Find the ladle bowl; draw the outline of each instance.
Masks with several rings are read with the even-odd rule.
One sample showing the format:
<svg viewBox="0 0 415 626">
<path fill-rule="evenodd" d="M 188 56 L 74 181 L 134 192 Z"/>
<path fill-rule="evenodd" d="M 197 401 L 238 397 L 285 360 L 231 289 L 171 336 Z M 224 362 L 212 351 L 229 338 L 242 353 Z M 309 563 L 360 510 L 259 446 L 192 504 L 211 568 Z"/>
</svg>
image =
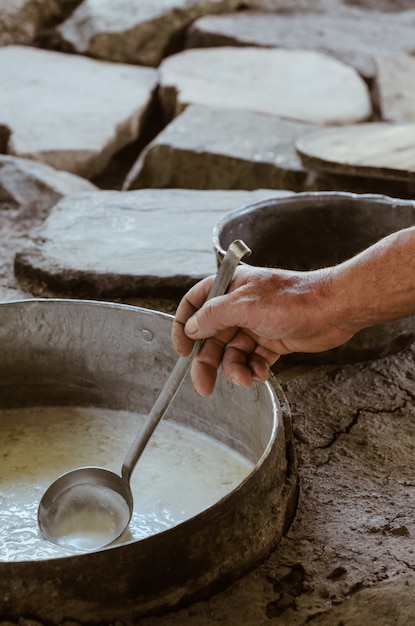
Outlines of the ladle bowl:
<svg viewBox="0 0 415 626">
<path fill-rule="evenodd" d="M 51 484 L 43 496 L 39 506 L 38 518 L 43 535 L 50 541 L 59 545 L 71 547 L 75 550 L 94 550 L 108 545 L 120 537 L 129 524 L 133 509 L 133 497 L 129 483 L 116 473 L 101 467 L 84 467 L 66 472 Z"/>
</svg>

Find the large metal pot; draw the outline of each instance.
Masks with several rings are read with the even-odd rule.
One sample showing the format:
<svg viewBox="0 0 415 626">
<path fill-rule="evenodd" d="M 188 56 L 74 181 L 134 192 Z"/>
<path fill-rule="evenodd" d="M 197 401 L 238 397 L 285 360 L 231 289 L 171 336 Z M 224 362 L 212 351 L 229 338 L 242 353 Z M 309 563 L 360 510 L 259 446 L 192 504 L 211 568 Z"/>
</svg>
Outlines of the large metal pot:
<svg viewBox="0 0 415 626">
<path fill-rule="evenodd" d="M 21 616 L 50 623 L 73 620 L 79 622 L 130 621 L 145 614 L 162 611 L 213 593 L 253 567 L 275 547 L 291 520 L 295 509 L 297 484 L 291 444 L 289 412 L 278 383 L 257 385 L 251 389 L 234 388 L 220 375 L 214 394 L 203 400 L 193 390 L 189 380 L 185 381 L 166 418 L 187 424 L 224 442 L 251 458 L 255 465 L 254 470 L 237 488 L 205 511 L 171 529 L 142 540 L 92 553 L 40 561 L 0 562 L 0 621 L 17 620 Z M 91 406 L 147 413 L 176 359 L 170 340 L 171 316 L 119 304 L 66 300 L 33 300 L 0 304 L 0 408 L 56 405 Z"/>
<path fill-rule="evenodd" d="M 357 194 L 345 192 L 302 192 L 291 196 L 258 202 L 228 213 L 216 225 L 213 232 L 213 242 L 219 263 L 230 242 L 237 238 L 243 239 L 254 252 L 245 262 L 253 265 L 307 271 L 337 264 L 353 256 L 390 233 L 415 225 L 415 201 L 401 200 L 377 194 Z M 362 361 L 385 356 L 405 348 L 415 340 L 415 317 L 409 317 L 402 320 L 382 324 L 359 332 L 343 346 L 317 354 L 296 354 L 284 358 L 314 362 L 347 362 Z"/>
</svg>

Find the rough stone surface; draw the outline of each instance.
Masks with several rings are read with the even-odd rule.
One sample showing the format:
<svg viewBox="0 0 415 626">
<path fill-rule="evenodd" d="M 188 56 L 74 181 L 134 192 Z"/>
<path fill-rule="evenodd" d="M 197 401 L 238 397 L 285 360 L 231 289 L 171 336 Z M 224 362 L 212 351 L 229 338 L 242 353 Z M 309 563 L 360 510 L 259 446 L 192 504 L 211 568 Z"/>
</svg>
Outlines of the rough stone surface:
<svg viewBox="0 0 415 626">
<path fill-rule="evenodd" d="M 70 173 L 55 170 L 48 166 L 37 162 L 4 155 L 0 155 L 0 222 L 1 244 L 0 269 L 0 300 L 10 300 L 28 296 L 20 290 L 14 278 L 13 267 L 15 253 L 27 240 L 28 234 L 35 225 L 40 225 L 49 213 L 51 208 L 64 196 L 68 194 L 95 190 L 95 186 L 91 183 Z"/>
<path fill-rule="evenodd" d="M 193 189 L 244 189 L 273 188 L 299 190 L 306 188 L 309 174 L 303 167 L 295 149 L 294 141 L 298 137 L 315 129 L 314 125 L 293 122 L 240 110 L 213 108 L 190 105 L 165 128 L 146 148 L 128 175 L 125 184 L 126 189 L 153 187 L 178 187 Z"/>
<path fill-rule="evenodd" d="M 406 54 L 390 53 L 386 52 L 380 55 L 377 55 L 376 60 L 377 70 L 376 81 L 379 106 L 382 118 L 387 121 L 400 122 L 415 122 L 415 57 Z"/>
<path fill-rule="evenodd" d="M 207 13 L 217 13 L 233 11 L 242 5 L 249 5 L 250 0 L 169 0 L 159 3 L 148 0 L 118 0 L 116 4 L 111 0 L 84 0 L 78 9 L 60 26 L 58 30 L 63 39 L 73 47 L 77 52 L 108 60 L 154 66 L 158 66 L 169 47 L 175 45 L 175 39 L 179 38 L 187 26 L 195 19 Z"/>
<path fill-rule="evenodd" d="M 68 12 L 76 6 L 82 0 L 2 0 L 0 7 L 0 46 L 14 44 L 24 44 L 29 45 L 34 43 L 43 27 L 66 16 Z"/>
<path fill-rule="evenodd" d="M 370 9 L 376 11 L 380 11 L 393 12 L 398 11 L 409 10 L 414 8 L 413 0 L 344 0 L 344 4 L 364 8 Z"/>
<path fill-rule="evenodd" d="M 413 53 L 415 49 L 413 36 L 415 25 L 415 10 L 386 14 L 345 7 L 333 13 L 304 12 L 273 14 L 249 11 L 217 16 L 209 15 L 196 20 L 188 30 L 186 41 L 187 47 L 201 47 L 235 45 L 261 46 L 315 50 L 328 54 L 341 61 L 350 64 L 365 78 L 372 79 L 375 73 L 374 55 L 385 50 Z"/>
<path fill-rule="evenodd" d="M 52 294 L 99 298 L 127 298 L 148 296 L 162 298 L 178 297 L 200 278 L 215 272 L 215 258 L 213 253 L 212 230 L 217 221 L 227 212 L 256 201 L 287 193 L 269 190 L 245 191 L 196 191 L 179 190 L 142 190 L 127 192 L 103 191 L 74 195 L 59 202 L 39 230 L 32 234 L 32 245 L 16 255 L 16 272 L 23 284 L 37 295 Z"/>
<path fill-rule="evenodd" d="M 44 217 L 46 212 L 64 196 L 73 193 L 96 190 L 96 186 L 83 178 L 67 172 L 57 170 L 45 164 L 32 160 L 5 155 L 0 155 L 0 210 L 25 208 L 25 212 Z"/>
<path fill-rule="evenodd" d="M 295 145 L 305 165 L 311 169 L 332 171 L 351 175 L 363 174 L 369 177 L 399 179 L 415 182 L 415 123 L 403 124 L 372 123 L 319 130 L 300 137 L 296 140 Z"/>
<path fill-rule="evenodd" d="M 77 56 L 22 46 L 7 46 L 0 49 L 0 124 L 10 130 L 7 152 L 16 156 L 29 157 L 88 178 L 102 170 L 115 152 L 139 136 L 143 119 L 157 83 L 157 71 L 152 69 L 113 64 Z"/>
<path fill-rule="evenodd" d="M 371 10 L 374 12 L 394 12 L 413 9 L 414 5 L 413 0 L 313 0 L 313 9 L 322 11 L 331 12 L 342 5 Z M 310 11 L 310 0 L 253 0 L 253 7 L 257 9 L 268 11 L 283 12 Z"/>
<path fill-rule="evenodd" d="M 371 104 L 367 86 L 354 69 L 330 57 L 314 51 L 225 47 L 207 49 L 192 49 L 167 57 L 160 66 L 160 94 L 167 117 L 173 117 L 190 104 L 200 104 L 253 111 L 309 123 L 324 124 L 344 124 L 366 120 L 371 114 Z"/>
</svg>

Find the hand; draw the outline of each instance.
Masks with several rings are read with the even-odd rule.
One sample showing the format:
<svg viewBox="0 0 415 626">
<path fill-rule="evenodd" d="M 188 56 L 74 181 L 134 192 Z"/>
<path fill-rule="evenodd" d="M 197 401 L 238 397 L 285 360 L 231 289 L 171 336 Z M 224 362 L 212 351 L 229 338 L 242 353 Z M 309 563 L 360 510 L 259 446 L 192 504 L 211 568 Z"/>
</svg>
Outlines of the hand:
<svg viewBox="0 0 415 626">
<path fill-rule="evenodd" d="M 192 365 L 191 376 L 195 389 L 202 396 L 209 395 L 213 390 L 218 369 L 221 364 L 224 375 L 236 385 L 249 386 L 254 382 L 264 381 L 268 378 L 270 366 L 282 355 L 297 351 L 302 352 L 318 352 L 341 345 L 353 335 L 354 330 L 334 324 L 331 288 L 331 270 L 327 269 L 310 272 L 299 272 L 260 268 L 247 266 L 238 266 L 227 294 L 205 301 L 214 277 L 206 278 L 192 288 L 185 296 L 178 307 L 173 325 L 172 336 L 173 346 L 182 357 L 189 354 L 196 339 L 206 339 Z"/>
</svg>

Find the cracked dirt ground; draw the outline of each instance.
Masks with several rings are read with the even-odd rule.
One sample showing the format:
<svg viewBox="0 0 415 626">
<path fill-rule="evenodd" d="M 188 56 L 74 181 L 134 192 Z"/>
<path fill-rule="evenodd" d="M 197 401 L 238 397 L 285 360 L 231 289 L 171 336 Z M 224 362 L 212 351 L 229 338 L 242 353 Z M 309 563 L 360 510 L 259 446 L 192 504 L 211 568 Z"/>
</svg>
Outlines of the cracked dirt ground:
<svg viewBox="0 0 415 626">
<path fill-rule="evenodd" d="M 307 611 L 309 622 L 314 615 L 313 623 L 319 623 L 318 612 L 327 610 L 327 605 L 341 603 L 346 598 L 354 596 L 354 604 L 359 607 L 359 591 L 400 575 L 412 573 L 415 563 L 413 546 L 414 524 L 414 399 L 414 387 L 413 348 L 398 355 L 364 364 L 310 370 L 286 382 L 285 387 L 292 408 L 301 483 L 301 492 L 298 513 L 290 531 L 280 547 L 278 560 L 285 558 L 290 567 L 302 565 L 303 585 L 286 614 L 291 612 L 289 623 L 302 624 L 306 621 L 297 614 Z M 380 624 L 389 621 L 373 621 L 373 614 L 365 620 L 343 622 L 349 624 Z M 399 607 L 395 607 L 395 620 L 399 615 Z M 399 625 L 405 621 L 392 621 Z"/>
</svg>

